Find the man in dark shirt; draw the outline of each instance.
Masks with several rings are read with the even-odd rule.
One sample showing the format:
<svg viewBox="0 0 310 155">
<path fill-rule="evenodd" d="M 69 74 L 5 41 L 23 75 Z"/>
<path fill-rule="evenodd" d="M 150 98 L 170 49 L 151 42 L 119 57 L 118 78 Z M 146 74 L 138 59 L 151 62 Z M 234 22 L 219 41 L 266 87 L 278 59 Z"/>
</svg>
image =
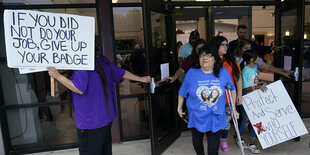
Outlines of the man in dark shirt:
<svg viewBox="0 0 310 155">
<path fill-rule="evenodd" d="M 229 51 L 233 53 L 236 48 L 237 48 L 239 39 L 248 39 L 247 36 L 247 26 L 245 25 L 240 25 L 237 27 L 237 31 L 238 39 L 234 40 L 230 42 L 229 43 Z M 272 50 L 276 49 L 274 48 L 276 47 L 265 46 L 261 46 L 257 44 L 255 44 L 257 43 L 251 40 L 247 40 L 250 42 L 252 49 L 256 51 L 257 53 L 258 51 L 258 54 L 262 55 L 267 54 L 265 53 L 271 54 Z"/>
</svg>

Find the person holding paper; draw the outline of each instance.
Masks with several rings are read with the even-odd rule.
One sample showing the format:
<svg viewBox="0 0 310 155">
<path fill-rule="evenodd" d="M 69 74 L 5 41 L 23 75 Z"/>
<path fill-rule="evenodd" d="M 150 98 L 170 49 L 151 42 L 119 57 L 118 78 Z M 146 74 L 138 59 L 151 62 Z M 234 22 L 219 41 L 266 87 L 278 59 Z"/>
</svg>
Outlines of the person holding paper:
<svg viewBox="0 0 310 155">
<path fill-rule="evenodd" d="M 292 71 L 275 67 L 272 65 L 264 62 L 262 58 L 258 57 L 258 63 L 254 65 L 257 69 L 258 75 L 259 73 L 259 69 L 265 70 L 279 74 L 287 78 L 290 78 L 290 74 L 294 72 Z M 251 43 L 246 39 L 239 39 L 238 45 L 235 51 L 233 52 L 235 57 L 239 64 L 240 65 L 243 60 L 242 56 L 245 51 L 248 50 L 252 49 Z"/>
<path fill-rule="evenodd" d="M 193 49 L 190 56 L 187 57 L 183 62 L 181 66 L 175 73 L 173 76 L 166 78 L 172 81 L 170 81 L 171 83 L 174 82 L 178 77 L 181 82 L 183 82 L 184 78 L 185 77 L 181 78 L 180 76 L 187 72 L 192 66 L 193 62 L 196 62 L 194 61 L 198 60 L 198 50 L 207 43 L 206 42 L 206 41 L 202 39 L 200 39 L 196 42 L 197 43 L 193 45 Z"/>
<path fill-rule="evenodd" d="M 76 122 L 79 151 L 80 155 L 97 155 L 101 154 L 108 155 L 112 155 L 111 132 L 112 121 L 117 117 L 116 99 L 115 94 L 114 83 L 118 82 L 123 78 L 142 82 L 146 83 L 150 82 L 150 76 L 139 77 L 113 64 L 107 57 L 97 55 L 95 63 L 95 70 L 93 71 L 79 70 L 73 71 L 72 76 L 68 78 L 59 73 L 59 71 L 53 67 L 48 67 L 48 72 L 51 77 L 57 80 L 72 91 L 72 97 L 73 109 Z"/>
<path fill-rule="evenodd" d="M 189 38 L 189 42 L 181 46 L 179 50 L 178 56 L 178 60 L 180 67 L 182 64 L 184 59 L 188 57 L 191 53 L 193 49 L 193 47 L 197 42 L 200 38 L 199 32 L 195 30 L 191 32 Z"/>
<path fill-rule="evenodd" d="M 222 62 L 217 49 L 214 45 L 208 44 L 210 45 L 205 45 L 199 49 L 198 53 L 199 57 L 198 61 L 194 62 L 194 67 L 190 68 L 186 75 L 184 80 L 179 91 L 178 103 L 177 112 L 181 118 L 185 114 L 182 108 L 184 99 L 185 97 L 187 99 L 188 117 L 189 118 L 188 127 L 192 129 L 192 140 L 193 144 L 196 154 L 200 155 L 204 154 L 203 138 L 206 133 L 208 144 L 208 155 L 217 155 L 219 149 L 221 130 L 226 126 L 225 103 L 224 90 L 225 92 L 225 86 L 231 85 L 232 93 L 234 97 L 236 94 L 235 88 L 233 83 L 227 70 L 222 67 Z M 202 94 L 204 90 L 208 90 L 208 94 L 212 95 L 211 94 L 212 90 L 216 90 L 213 94 L 213 102 L 206 103 L 203 99 L 201 94 Z"/>
<path fill-rule="evenodd" d="M 210 42 L 210 44 L 212 44 L 216 46 L 218 50 L 219 55 L 221 58 L 223 63 L 223 67 L 229 72 L 231 80 L 232 80 L 234 84 L 237 89 L 237 99 L 233 97 L 234 103 L 235 108 L 237 104 L 242 104 L 242 85 L 241 70 L 238 63 L 230 51 L 228 51 L 228 41 L 225 37 L 221 36 L 215 36 Z M 227 152 L 230 151 L 229 144 L 228 146 L 227 140 L 230 127 L 231 113 L 231 109 L 227 101 L 228 101 L 225 94 L 226 101 L 225 108 L 225 109 L 227 125 L 223 130 L 221 136 L 221 138 L 220 147 L 223 152 Z M 235 116 L 239 117 L 239 113 L 237 111 Z"/>
<path fill-rule="evenodd" d="M 268 88 L 267 87 L 263 85 L 259 85 L 258 80 L 258 76 L 257 69 L 254 65 L 258 63 L 258 57 L 255 51 L 249 50 L 248 50 L 243 53 L 243 60 L 241 63 L 242 73 L 243 89 L 243 93 L 246 94 L 251 92 L 257 89 L 264 91 Z M 247 128 L 249 123 L 249 119 L 245 111 L 243 106 L 241 106 L 241 111 L 242 121 L 240 126 L 239 129 L 241 140 L 242 145 L 246 148 L 246 145 L 243 139 L 245 129 Z M 250 127 L 250 143 L 248 146 L 252 153 L 256 153 L 254 154 L 260 153 L 260 150 L 257 149 L 255 145 L 256 135 L 252 125 Z M 246 63 L 246 66 L 243 64 Z"/>
</svg>

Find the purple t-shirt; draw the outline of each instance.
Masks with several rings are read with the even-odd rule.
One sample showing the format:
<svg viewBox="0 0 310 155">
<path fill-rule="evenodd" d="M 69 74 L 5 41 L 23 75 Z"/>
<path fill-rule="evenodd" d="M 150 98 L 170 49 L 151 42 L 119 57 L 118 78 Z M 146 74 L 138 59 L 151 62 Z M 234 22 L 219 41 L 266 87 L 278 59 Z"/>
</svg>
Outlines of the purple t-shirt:
<svg viewBox="0 0 310 155">
<path fill-rule="evenodd" d="M 99 74 L 95 71 L 90 71 L 80 70 L 74 71 L 70 79 L 73 83 L 76 88 L 83 92 L 83 95 L 72 92 L 72 99 L 76 124 L 77 128 L 82 129 L 94 129 L 103 127 L 107 125 L 115 119 L 117 115 L 116 101 L 114 84 L 120 81 L 125 74 L 125 70 L 116 66 L 109 60 L 105 57 L 103 57 L 104 62 L 98 57 L 99 61 L 102 66 L 105 73 L 110 105 L 106 106 L 104 91 L 101 83 L 101 79 Z"/>
</svg>

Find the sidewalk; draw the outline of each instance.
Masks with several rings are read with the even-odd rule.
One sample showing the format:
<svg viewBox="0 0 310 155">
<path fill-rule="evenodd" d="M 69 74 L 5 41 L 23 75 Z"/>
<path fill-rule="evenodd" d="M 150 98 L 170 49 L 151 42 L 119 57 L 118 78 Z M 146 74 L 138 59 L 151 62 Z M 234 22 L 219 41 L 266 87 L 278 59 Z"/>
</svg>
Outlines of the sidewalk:
<svg viewBox="0 0 310 155">
<path fill-rule="evenodd" d="M 310 142 L 310 134 L 301 136 L 301 141 L 297 142 L 291 140 L 263 150 L 261 148 L 257 141 L 257 145 L 261 150 L 261 155 L 310 155 L 309 140 Z M 151 148 L 150 141 L 148 138 L 147 140 L 143 140 L 127 142 L 119 144 L 113 144 L 113 155 L 151 155 Z M 163 153 L 163 155 L 195 155 L 191 140 L 191 131 L 184 131 L 178 139 L 168 148 Z M 237 155 L 241 154 L 239 149 L 236 144 L 233 140 L 234 130 L 232 129 L 229 134 L 228 142 L 231 148 L 230 152 L 223 153 L 220 149 L 219 154 L 222 155 Z M 77 149 L 69 149 L 71 150 L 66 150 L 49 152 L 37 153 L 37 155 L 77 155 L 79 154 Z M 302 120 L 303 121 L 309 133 L 310 125 L 310 117 Z M 249 150 L 245 150 L 245 154 L 253 154 Z M 247 139 L 244 140 L 247 142 Z M 206 139 L 204 142 L 206 143 Z M 244 136 L 247 137 L 249 136 Z"/>
</svg>

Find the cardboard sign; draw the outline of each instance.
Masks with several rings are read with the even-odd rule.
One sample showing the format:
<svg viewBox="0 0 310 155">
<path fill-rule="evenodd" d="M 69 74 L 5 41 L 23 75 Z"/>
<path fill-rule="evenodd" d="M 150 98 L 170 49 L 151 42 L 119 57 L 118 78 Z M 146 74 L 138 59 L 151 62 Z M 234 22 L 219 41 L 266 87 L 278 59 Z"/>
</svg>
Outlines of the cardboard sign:
<svg viewBox="0 0 310 155">
<path fill-rule="evenodd" d="M 48 66 L 53 66 L 59 69 L 88 70 L 94 70 L 94 40 L 95 36 L 94 18 L 90 17 L 55 13 L 50 13 L 27 10 L 4 10 L 4 19 L 5 41 L 8 67 L 13 68 L 44 68 Z"/>
<path fill-rule="evenodd" d="M 294 138 L 308 133 L 308 132 L 299 115 L 284 86 L 282 82 L 279 80 L 267 86 L 268 90 L 265 92 L 258 90 L 252 92 L 244 96 L 243 97 L 243 106 L 248 116 L 263 149 L 267 148 L 274 145 L 287 141 Z"/>
</svg>

